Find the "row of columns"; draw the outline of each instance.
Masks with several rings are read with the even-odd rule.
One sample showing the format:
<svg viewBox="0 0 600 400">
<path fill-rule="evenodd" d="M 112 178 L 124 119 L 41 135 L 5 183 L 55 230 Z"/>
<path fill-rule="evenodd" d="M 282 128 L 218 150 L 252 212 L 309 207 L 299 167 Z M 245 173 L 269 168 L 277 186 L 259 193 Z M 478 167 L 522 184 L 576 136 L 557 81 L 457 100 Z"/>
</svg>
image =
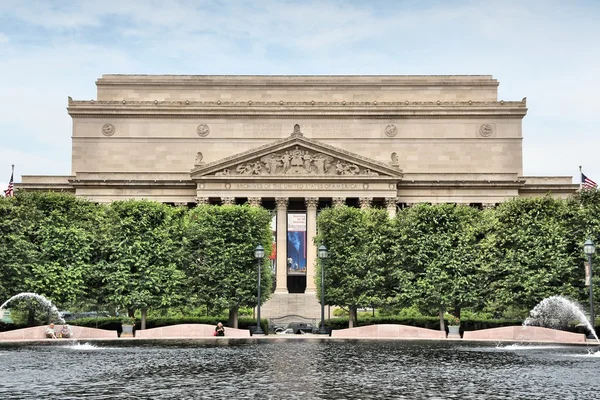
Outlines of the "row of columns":
<svg viewBox="0 0 600 400">
<path fill-rule="evenodd" d="M 275 293 L 288 293 L 287 284 L 287 209 L 289 202 L 289 198 L 275 198 L 276 210 L 277 216 L 276 221 L 276 250 L 277 254 L 276 263 L 276 284 Z M 319 200 L 318 196 L 305 198 L 307 228 L 307 255 L 306 288 L 305 293 L 316 293 L 316 288 L 314 280 L 315 270 L 315 264 L 317 257 L 317 246 L 312 242 L 317 233 L 316 219 Z M 398 198 L 393 197 L 385 198 L 385 204 L 388 214 L 392 217 L 396 216 Z M 373 197 L 360 197 L 359 202 L 360 208 L 364 209 L 372 207 Z M 333 207 L 345 205 L 347 199 L 343 197 L 335 197 L 331 199 Z M 250 197 L 247 202 L 252 206 L 261 207 L 261 197 Z M 235 197 L 225 197 L 220 199 L 223 205 L 235 205 Z M 199 205 L 204 205 L 209 204 L 209 197 L 201 197 L 197 199 Z M 495 206 L 495 203 L 484 203 L 482 207 L 487 208 Z M 415 204 L 413 203 L 404 204 L 409 208 Z"/>
</svg>

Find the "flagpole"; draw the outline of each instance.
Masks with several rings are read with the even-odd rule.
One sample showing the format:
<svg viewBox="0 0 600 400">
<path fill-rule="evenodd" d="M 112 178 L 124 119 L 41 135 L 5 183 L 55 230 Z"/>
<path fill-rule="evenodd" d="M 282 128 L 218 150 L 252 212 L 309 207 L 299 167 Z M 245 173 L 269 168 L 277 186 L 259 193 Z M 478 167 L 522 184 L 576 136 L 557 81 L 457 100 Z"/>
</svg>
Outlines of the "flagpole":
<svg viewBox="0 0 600 400">
<path fill-rule="evenodd" d="M 580 190 L 582 190 L 583 186 L 583 178 L 582 167 L 580 164 L 579 168 L 580 174 Z"/>
</svg>

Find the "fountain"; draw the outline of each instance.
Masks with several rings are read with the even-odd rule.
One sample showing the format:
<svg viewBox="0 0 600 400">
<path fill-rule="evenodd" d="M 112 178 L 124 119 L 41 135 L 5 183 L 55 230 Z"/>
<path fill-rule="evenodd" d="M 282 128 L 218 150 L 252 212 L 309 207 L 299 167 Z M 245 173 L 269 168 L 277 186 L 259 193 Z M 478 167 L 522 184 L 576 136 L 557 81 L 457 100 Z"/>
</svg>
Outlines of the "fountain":
<svg viewBox="0 0 600 400">
<path fill-rule="evenodd" d="M 48 309 L 57 316 L 60 323 L 63 324 L 65 323 L 64 319 L 61 316 L 57 309 L 52 303 L 52 302 L 41 295 L 34 293 L 27 292 L 23 292 L 11 297 L 0 306 L 0 311 L 5 308 L 5 306 L 14 300 L 28 298 L 32 298 L 37 300 L 40 304 Z"/>
<path fill-rule="evenodd" d="M 538 326 L 556 329 L 562 329 L 567 327 L 571 321 L 575 320 L 585 324 L 587 328 L 593 335 L 600 344 L 600 342 L 590 322 L 586 317 L 579 305 L 564 297 L 560 296 L 551 296 L 541 301 L 530 313 L 529 317 L 523 323 L 524 326 Z"/>
</svg>

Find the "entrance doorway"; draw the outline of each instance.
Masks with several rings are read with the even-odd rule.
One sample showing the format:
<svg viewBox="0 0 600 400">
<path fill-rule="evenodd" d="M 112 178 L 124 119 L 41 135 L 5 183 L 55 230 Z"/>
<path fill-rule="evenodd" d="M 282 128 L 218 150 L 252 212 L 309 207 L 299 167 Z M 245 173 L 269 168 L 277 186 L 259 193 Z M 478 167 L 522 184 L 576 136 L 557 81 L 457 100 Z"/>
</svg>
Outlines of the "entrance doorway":
<svg viewBox="0 0 600 400">
<path fill-rule="evenodd" d="M 287 288 L 289 293 L 304 293 L 306 288 L 306 276 L 304 275 L 295 275 L 297 276 L 291 275 L 293 276 L 287 276 Z"/>
</svg>

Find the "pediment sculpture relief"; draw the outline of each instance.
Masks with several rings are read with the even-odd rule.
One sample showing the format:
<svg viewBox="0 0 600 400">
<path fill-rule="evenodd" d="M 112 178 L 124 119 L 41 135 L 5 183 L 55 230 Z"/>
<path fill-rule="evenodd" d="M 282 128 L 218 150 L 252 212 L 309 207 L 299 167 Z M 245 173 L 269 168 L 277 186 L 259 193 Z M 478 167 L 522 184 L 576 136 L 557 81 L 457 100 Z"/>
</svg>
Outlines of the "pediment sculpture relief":
<svg viewBox="0 0 600 400">
<path fill-rule="evenodd" d="M 242 163 L 232 168 L 226 168 L 216 173 L 217 176 L 240 175 L 250 176 L 263 175 L 361 175 L 376 176 L 378 173 L 350 162 L 335 158 L 325 154 L 302 149 L 295 147 L 294 149 L 277 152 L 269 154 L 257 160 Z"/>
</svg>

